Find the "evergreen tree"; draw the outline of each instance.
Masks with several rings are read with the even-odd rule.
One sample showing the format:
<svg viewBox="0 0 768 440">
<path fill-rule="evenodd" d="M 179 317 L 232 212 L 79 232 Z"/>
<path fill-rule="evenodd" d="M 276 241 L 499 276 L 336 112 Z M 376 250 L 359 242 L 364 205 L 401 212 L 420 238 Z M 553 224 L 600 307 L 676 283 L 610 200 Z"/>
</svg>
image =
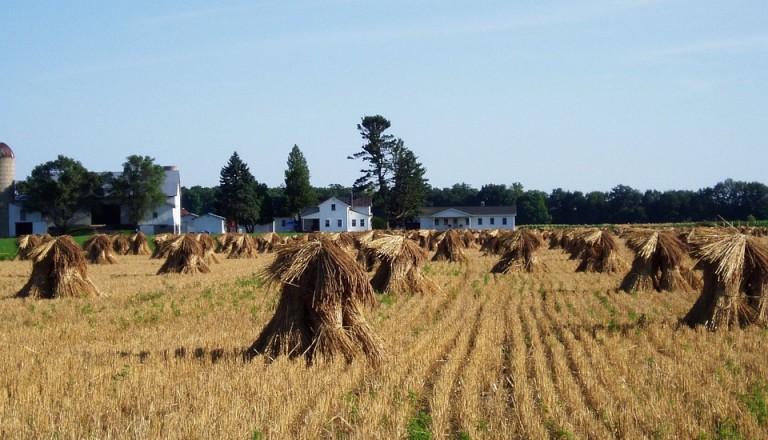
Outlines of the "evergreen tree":
<svg viewBox="0 0 768 440">
<path fill-rule="evenodd" d="M 361 124 L 356 125 L 361 135 L 367 142 L 362 146 L 362 150 L 347 158 L 352 159 L 361 159 L 368 163 L 368 167 L 361 170 L 362 176 L 354 182 L 354 189 L 356 193 L 362 192 L 373 193 L 374 207 L 381 210 L 385 209 L 389 194 L 392 169 L 391 159 L 393 149 L 398 142 L 393 135 L 384 133 L 391 125 L 390 121 L 380 115 L 363 117 Z"/>
<path fill-rule="evenodd" d="M 128 219 L 131 224 L 136 226 L 156 207 L 166 201 L 166 196 L 161 188 L 165 180 L 165 173 L 163 167 L 155 164 L 153 158 L 146 156 L 130 155 L 123 164 L 123 172 L 112 179 L 112 195 L 119 198 L 128 211 Z"/>
<path fill-rule="evenodd" d="M 289 214 L 296 217 L 306 208 L 317 204 L 317 196 L 315 191 L 310 184 L 310 172 L 305 157 L 297 145 L 294 145 L 289 155 L 285 172 L 285 188 L 284 192 L 286 209 Z"/>
<path fill-rule="evenodd" d="M 249 170 L 248 166 L 241 160 L 238 154 L 234 152 L 227 164 L 220 172 L 220 184 L 217 190 L 217 209 L 220 214 L 229 220 L 245 227 L 247 232 L 253 232 L 254 226 L 260 221 L 262 201 L 266 190 L 263 195 L 258 183 Z"/>
<path fill-rule="evenodd" d="M 89 171 L 78 161 L 59 154 L 58 159 L 36 166 L 32 171 L 30 176 L 25 180 L 17 184 L 17 190 L 24 198 L 24 211 L 37 211 L 49 218 L 60 233 L 66 233 L 69 227 L 69 223 L 78 209 L 87 208 L 101 192 L 101 180 L 97 174 Z"/>
<path fill-rule="evenodd" d="M 418 162 L 413 152 L 404 146 L 402 141 L 398 141 L 392 152 L 392 186 L 387 207 L 387 216 L 389 224 L 393 226 L 405 226 L 407 222 L 416 217 L 423 206 L 428 187 L 427 180 L 424 176 L 426 171 L 422 164 Z"/>
</svg>

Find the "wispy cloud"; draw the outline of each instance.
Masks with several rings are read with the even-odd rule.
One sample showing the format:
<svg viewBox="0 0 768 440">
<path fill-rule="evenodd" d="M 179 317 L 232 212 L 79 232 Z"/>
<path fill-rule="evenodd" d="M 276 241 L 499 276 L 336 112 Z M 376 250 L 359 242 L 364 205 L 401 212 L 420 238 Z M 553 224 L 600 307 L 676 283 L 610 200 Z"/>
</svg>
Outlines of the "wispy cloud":
<svg viewBox="0 0 768 440">
<path fill-rule="evenodd" d="M 741 52 L 763 51 L 768 49 L 768 34 L 757 34 L 751 35 L 713 39 L 684 44 L 670 46 L 651 50 L 637 54 L 634 58 L 637 61 L 652 61 L 665 58 L 689 55 L 714 54 Z"/>
<path fill-rule="evenodd" d="M 311 30 L 290 30 L 281 35 L 271 35 L 239 41 L 231 41 L 222 47 L 188 48 L 186 52 L 138 57 L 116 57 L 58 69 L 43 75 L 39 79 L 46 80 L 113 71 L 126 70 L 226 56 L 237 56 L 262 50 L 278 50 L 299 47 L 317 47 L 353 44 L 384 44 L 402 41 L 430 40 L 506 32 L 527 29 L 543 28 L 570 23 L 597 21 L 675 0 L 609 0 L 569 1 L 527 7 L 509 7 L 488 12 L 478 12 L 471 15 L 464 10 L 439 16 L 415 17 L 405 17 L 400 20 L 377 24 L 354 25 L 354 27 L 319 28 Z M 278 0 L 266 0 L 259 2 L 220 7 L 193 9 L 145 18 L 139 24 L 157 26 L 173 23 L 177 24 L 215 17 L 226 20 L 226 16 L 247 14 L 262 11 L 265 6 L 283 6 Z M 346 7 L 344 3 L 351 0 L 328 0 L 321 6 L 332 11 L 336 7 Z"/>
<path fill-rule="evenodd" d="M 631 0 L 625 1 L 601 0 L 599 1 L 570 1 L 532 7 L 524 9 L 518 8 L 495 11 L 491 14 L 462 15 L 454 18 L 429 18 L 400 24 L 389 22 L 379 27 L 371 27 L 302 34 L 280 39 L 282 43 L 300 43 L 305 42 L 329 44 L 344 42 L 385 42 L 402 40 L 433 39 L 470 35 L 505 32 L 523 29 L 553 26 L 571 23 L 594 21 L 630 11 L 669 2 L 670 0 Z"/>
</svg>

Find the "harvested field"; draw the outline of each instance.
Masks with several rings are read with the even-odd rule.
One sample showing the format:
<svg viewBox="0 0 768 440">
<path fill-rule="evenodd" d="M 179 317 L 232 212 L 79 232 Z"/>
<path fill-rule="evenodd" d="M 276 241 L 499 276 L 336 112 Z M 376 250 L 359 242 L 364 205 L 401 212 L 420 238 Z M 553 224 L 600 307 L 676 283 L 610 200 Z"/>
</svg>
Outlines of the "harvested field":
<svg viewBox="0 0 768 440">
<path fill-rule="evenodd" d="M 756 326 L 717 332 L 677 325 L 699 296 L 699 292 L 616 292 L 625 273 L 576 273 L 578 263 L 560 250 L 540 249 L 540 257 L 549 272 L 489 274 L 498 256 L 483 257 L 477 249 L 465 249 L 469 263 L 426 262 L 425 273 L 441 287 L 442 294 L 378 296 L 378 306 L 365 312 L 367 320 L 383 341 L 387 356 L 379 366 L 360 360 L 307 362 L 280 357 L 270 364 L 257 357 L 246 363 L 241 356 L 273 316 L 280 291 L 267 291 L 256 274 L 273 261 L 274 254 L 261 254 L 258 259 L 224 259 L 207 274 L 156 274 L 163 261 L 145 256 L 123 255 L 117 264 L 88 266 L 89 276 L 104 296 L 47 300 L 13 298 L 32 272 L 30 261 L 0 261 L 0 438 L 351 438 L 417 438 L 421 430 L 437 438 L 508 439 L 521 438 L 768 438 L 768 354 L 768 331 Z M 621 244 L 621 256 L 630 262 L 633 254 Z"/>
</svg>

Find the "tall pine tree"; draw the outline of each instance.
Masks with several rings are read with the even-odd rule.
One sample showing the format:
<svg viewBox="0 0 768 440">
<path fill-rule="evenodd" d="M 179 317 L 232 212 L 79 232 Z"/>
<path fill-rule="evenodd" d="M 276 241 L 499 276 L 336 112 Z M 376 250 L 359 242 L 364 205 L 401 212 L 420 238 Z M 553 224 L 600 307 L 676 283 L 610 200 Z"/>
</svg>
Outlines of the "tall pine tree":
<svg viewBox="0 0 768 440">
<path fill-rule="evenodd" d="M 294 145 L 289 155 L 285 172 L 285 204 L 287 212 L 296 219 L 304 209 L 317 204 L 317 196 L 315 191 L 310 184 L 310 172 L 305 157 L 297 145 Z"/>
<path fill-rule="evenodd" d="M 230 221 L 234 221 L 237 225 L 245 227 L 247 232 L 253 232 L 254 226 L 260 220 L 263 196 L 258 183 L 247 166 L 240 158 L 238 154 L 234 151 L 227 164 L 220 172 L 220 183 L 217 189 L 217 208 L 220 214 Z"/>
<path fill-rule="evenodd" d="M 387 206 L 387 213 L 388 221 L 391 226 L 404 227 L 417 216 L 424 205 L 425 198 L 428 188 L 427 179 L 424 177 L 426 170 L 412 151 L 405 147 L 402 141 L 398 141 L 392 151 L 392 188 L 389 195 L 389 202 Z"/>
<path fill-rule="evenodd" d="M 354 189 L 355 193 L 365 192 L 373 195 L 374 210 L 385 210 L 389 194 L 392 168 L 391 163 L 392 150 L 398 141 L 393 135 L 384 133 L 391 125 L 390 121 L 380 115 L 363 117 L 361 124 L 356 125 L 361 135 L 367 142 L 362 146 L 362 150 L 348 157 L 350 159 L 361 159 L 368 163 L 368 167 L 361 170 L 362 176 L 354 182 Z"/>
</svg>

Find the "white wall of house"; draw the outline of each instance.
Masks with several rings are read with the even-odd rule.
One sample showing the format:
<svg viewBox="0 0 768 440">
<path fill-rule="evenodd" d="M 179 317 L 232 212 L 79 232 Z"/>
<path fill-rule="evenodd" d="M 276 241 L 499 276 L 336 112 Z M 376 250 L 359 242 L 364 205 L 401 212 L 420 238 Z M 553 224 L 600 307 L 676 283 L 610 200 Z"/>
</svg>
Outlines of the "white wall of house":
<svg viewBox="0 0 768 440">
<path fill-rule="evenodd" d="M 491 229 L 507 229 L 511 230 L 515 228 L 515 215 L 471 215 L 458 209 L 451 208 L 440 212 L 430 216 L 419 217 L 419 224 L 421 229 L 434 229 L 438 230 L 455 229 L 462 229 L 467 228 L 476 230 Z"/>
<path fill-rule="evenodd" d="M 320 231 L 324 232 L 367 231 L 371 229 L 371 220 L 372 216 L 369 206 L 351 207 L 337 198 L 333 197 L 318 205 L 319 212 L 316 214 L 320 221 Z"/>
<path fill-rule="evenodd" d="M 207 231 L 212 234 L 222 234 L 226 232 L 226 218 L 210 213 L 209 214 L 199 215 L 193 222 L 195 232 L 200 233 Z"/>
<path fill-rule="evenodd" d="M 515 228 L 515 216 L 500 216 L 478 216 L 472 217 L 471 229 L 475 229 L 479 230 L 486 229 L 498 229 L 511 230 Z"/>
</svg>

